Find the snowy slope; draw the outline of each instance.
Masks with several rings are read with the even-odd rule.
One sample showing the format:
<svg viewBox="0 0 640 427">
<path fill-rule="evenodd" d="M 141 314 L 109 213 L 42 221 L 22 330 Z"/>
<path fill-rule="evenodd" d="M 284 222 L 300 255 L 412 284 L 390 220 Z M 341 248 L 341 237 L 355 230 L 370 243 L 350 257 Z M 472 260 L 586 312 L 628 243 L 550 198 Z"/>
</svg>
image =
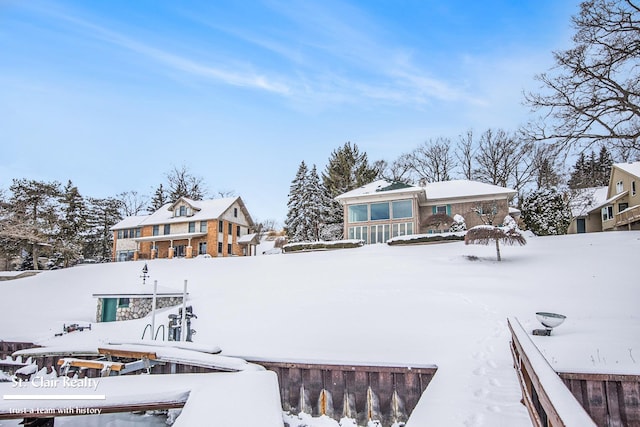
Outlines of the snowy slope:
<svg viewBox="0 0 640 427">
<path fill-rule="evenodd" d="M 496 262 L 494 247 L 466 246 L 461 242 L 433 245 L 398 246 L 376 245 L 335 251 L 238 258 L 182 260 L 156 260 L 147 262 L 152 279 L 162 286 L 181 290 L 186 279 L 195 314 L 196 343 L 221 346 L 224 355 L 331 361 L 437 364 L 439 369 L 409 421 L 409 426 L 530 426 L 530 422 L 523 406 L 508 346 L 507 317 L 517 317 L 527 330 L 540 327 L 534 316 L 537 311 L 559 312 L 568 318 L 550 337 L 532 337 L 555 370 L 640 373 L 640 286 L 631 274 L 640 253 L 640 232 L 613 232 L 552 237 L 530 238 L 526 247 L 502 247 L 503 262 Z M 92 331 L 75 332 L 53 339 L 64 323 L 94 321 L 96 304 L 91 294 L 106 291 L 120 283 L 138 280 L 144 262 L 84 266 L 42 273 L 34 277 L 0 282 L 0 339 L 34 341 L 54 345 L 72 345 L 91 342 L 139 340 L 149 319 L 93 325 Z M 159 312 L 157 323 L 166 322 L 170 309 Z"/>
</svg>

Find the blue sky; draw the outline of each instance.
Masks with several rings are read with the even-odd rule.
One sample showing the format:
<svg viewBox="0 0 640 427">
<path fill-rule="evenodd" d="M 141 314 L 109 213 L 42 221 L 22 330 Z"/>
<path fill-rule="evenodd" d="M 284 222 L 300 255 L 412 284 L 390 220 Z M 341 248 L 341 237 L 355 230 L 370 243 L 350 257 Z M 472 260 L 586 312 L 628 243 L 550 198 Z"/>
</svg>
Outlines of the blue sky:
<svg viewBox="0 0 640 427">
<path fill-rule="evenodd" d="M 273 0 L 250 2 L 224 1 L 38 1 L 0 0 L 0 188 L 8 188 L 13 178 L 73 181 L 84 196 L 105 197 L 132 190 L 150 195 L 172 167 L 183 165 L 206 182 L 211 192 L 232 190 L 243 198 L 254 218 L 284 220 L 290 184 L 302 159 L 322 172 L 332 151 L 350 140 L 371 158 L 391 161 L 429 139 L 442 136 L 454 139 L 470 128 L 479 134 L 488 128 L 514 130 L 530 116 L 522 101 L 522 91 L 539 86 L 533 77 L 553 66 L 552 51 L 570 47 L 570 17 L 578 11 L 578 0 L 465 1 L 399 0 L 288 2 Z"/>
</svg>

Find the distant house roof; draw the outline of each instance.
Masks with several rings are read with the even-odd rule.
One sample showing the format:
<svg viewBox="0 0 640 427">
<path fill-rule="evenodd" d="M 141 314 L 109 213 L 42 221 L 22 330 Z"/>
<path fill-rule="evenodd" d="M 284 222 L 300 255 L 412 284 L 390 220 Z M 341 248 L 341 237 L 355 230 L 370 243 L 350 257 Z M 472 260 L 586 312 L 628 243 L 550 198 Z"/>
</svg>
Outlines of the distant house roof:
<svg viewBox="0 0 640 427">
<path fill-rule="evenodd" d="M 196 201 L 183 197 L 172 203 L 168 203 L 163 206 L 152 214 L 143 216 L 133 216 L 127 217 L 112 227 L 111 230 L 116 230 L 142 226 L 145 225 L 155 225 L 175 223 L 183 223 L 186 221 L 197 221 L 215 219 L 220 218 L 225 212 L 229 210 L 234 203 L 238 202 L 242 211 L 250 224 L 253 225 L 253 221 L 244 204 L 240 197 L 235 197 Z M 181 216 L 175 217 L 172 212 L 180 201 L 182 201 L 192 207 L 193 211 L 191 216 Z"/>
<path fill-rule="evenodd" d="M 575 190 L 569 202 L 569 207 L 573 217 L 577 217 L 586 216 L 587 214 L 595 209 L 601 208 L 607 202 L 607 195 L 608 187 L 603 186 L 601 187 L 595 187 L 579 189 Z"/>
<path fill-rule="evenodd" d="M 639 178 L 640 178 L 640 162 L 630 162 L 628 163 L 617 163 L 613 165 L 613 166 L 618 168 L 622 170 Z"/>
</svg>

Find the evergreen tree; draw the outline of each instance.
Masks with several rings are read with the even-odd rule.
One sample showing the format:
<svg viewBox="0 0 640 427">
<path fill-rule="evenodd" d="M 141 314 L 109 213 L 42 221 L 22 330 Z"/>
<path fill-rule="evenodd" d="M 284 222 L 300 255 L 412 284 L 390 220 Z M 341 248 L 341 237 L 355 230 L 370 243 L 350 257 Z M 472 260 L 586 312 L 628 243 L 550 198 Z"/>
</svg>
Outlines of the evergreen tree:
<svg viewBox="0 0 640 427">
<path fill-rule="evenodd" d="M 10 189 L 12 195 L 9 201 L 11 208 L 10 216 L 11 230 L 3 232 L 6 237 L 26 251 L 30 251 L 33 259 L 37 261 L 41 247 L 48 247 L 52 244 L 58 225 L 58 198 L 60 194 L 60 184 L 56 182 L 44 182 L 23 179 L 19 180 L 14 179 Z M 34 262 L 33 268 L 38 269 L 38 263 Z"/>
<path fill-rule="evenodd" d="M 307 238 L 304 223 L 305 205 L 304 207 L 305 188 L 307 187 L 308 169 L 304 161 L 302 161 L 299 167 L 295 177 L 290 186 L 287 217 L 285 221 L 285 228 L 290 241 L 295 242 L 303 241 Z"/>
<path fill-rule="evenodd" d="M 614 162 L 611 154 L 609 150 L 603 145 L 600 150 L 598 158 L 598 177 L 597 181 L 596 186 L 608 186 L 612 167 Z"/>
<path fill-rule="evenodd" d="M 315 165 L 313 165 L 306 181 L 305 195 L 306 215 L 308 219 L 308 223 L 307 240 L 314 241 L 318 241 L 322 239 L 325 226 L 325 222 L 327 218 L 327 214 L 330 208 L 330 200 L 324 187 L 321 182 Z"/>
<path fill-rule="evenodd" d="M 96 259 L 102 261 L 109 261 L 112 259 L 113 239 L 113 233 L 110 229 L 122 219 L 120 212 L 120 201 L 114 198 L 90 198 L 89 200 L 87 225 L 89 229 L 84 250 L 84 257 Z"/>
<path fill-rule="evenodd" d="M 147 209 L 148 213 L 152 213 L 156 211 L 166 204 L 168 200 L 166 192 L 161 183 L 154 193 L 152 197 L 149 205 Z"/>
<path fill-rule="evenodd" d="M 584 153 L 581 153 L 573 168 L 568 184 L 569 188 L 574 189 L 585 188 L 589 188 L 588 179 L 586 176 L 586 161 Z"/>
<path fill-rule="evenodd" d="M 372 182 L 377 179 L 381 171 L 379 168 L 382 163 L 370 164 L 366 153 L 361 153 L 357 145 L 347 142 L 341 147 L 333 151 L 324 172 L 322 174 L 322 180 L 328 196 L 331 200 L 329 209 L 324 223 L 327 231 L 331 230 L 331 233 L 336 240 L 342 238 L 343 208 L 334 198 L 339 195 Z"/>
<path fill-rule="evenodd" d="M 571 214 L 568 204 L 560 193 L 555 188 L 547 189 L 543 188 L 535 191 L 525 198 L 521 206 L 522 218 L 528 229 L 537 235 L 557 235 L 566 234 L 567 229 L 571 221 Z"/>
<path fill-rule="evenodd" d="M 75 261 L 81 258 L 87 229 L 86 207 L 84 199 L 80 194 L 76 186 L 69 180 L 67 184 L 62 191 L 60 199 L 61 214 L 59 227 L 56 239 L 55 249 L 60 255 L 61 260 L 66 268 Z"/>
</svg>

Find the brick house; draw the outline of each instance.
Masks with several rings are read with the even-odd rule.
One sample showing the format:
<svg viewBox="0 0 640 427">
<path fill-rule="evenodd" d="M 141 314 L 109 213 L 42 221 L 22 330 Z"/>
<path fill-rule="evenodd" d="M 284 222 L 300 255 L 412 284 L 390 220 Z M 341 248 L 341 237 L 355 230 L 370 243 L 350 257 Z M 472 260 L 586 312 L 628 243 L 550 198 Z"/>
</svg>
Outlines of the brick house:
<svg viewBox="0 0 640 427">
<path fill-rule="evenodd" d="M 344 236 L 349 239 L 360 239 L 368 243 L 382 243 L 393 237 L 406 235 L 431 233 L 447 230 L 437 230 L 425 223 L 428 217 L 435 214 L 445 214 L 451 217 L 457 214 L 463 217 L 468 228 L 485 223 L 488 217 L 494 218 L 494 225 L 499 225 L 505 217 L 510 214 L 509 202 L 516 194 L 515 190 L 475 181 L 459 180 L 429 183 L 424 186 L 415 186 L 383 180 L 379 180 L 338 196 L 335 199 L 342 204 L 344 211 Z"/>
<path fill-rule="evenodd" d="M 198 256 L 225 257 L 251 255 L 250 246 L 242 237 L 250 233 L 254 227 L 254 223 L 244 203 L 240 197 L 196 201 L 183 197 L 176 201 L 165 205 L 150 215 L 134 216 L 127 217 L 111 228 L 114 234 L 113 261 L 180 257 L 191 258 Z"/>
</svg>

